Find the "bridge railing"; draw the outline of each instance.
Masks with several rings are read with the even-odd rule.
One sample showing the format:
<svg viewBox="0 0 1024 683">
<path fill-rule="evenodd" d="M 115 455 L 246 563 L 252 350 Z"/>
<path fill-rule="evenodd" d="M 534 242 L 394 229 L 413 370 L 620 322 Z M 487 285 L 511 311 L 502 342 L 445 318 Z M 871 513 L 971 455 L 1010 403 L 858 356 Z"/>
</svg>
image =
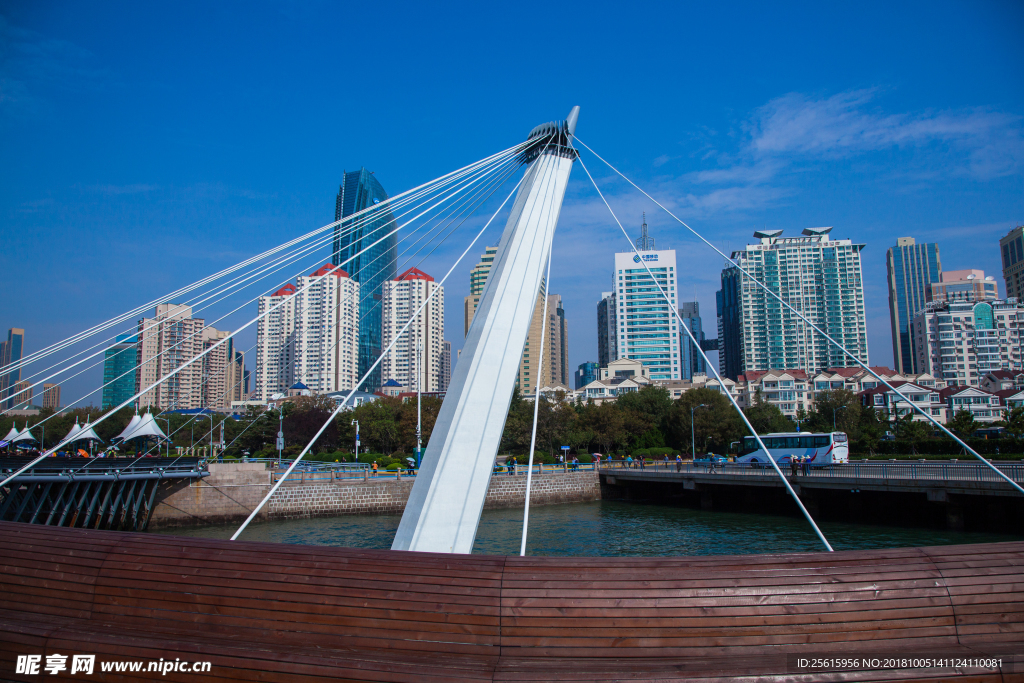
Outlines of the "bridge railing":
<svg viewBox="0 0 1024 683">
<path fill-rule="evenodd" d="M 786 477 L 799 479 L 850 479 L 921 480 L 944 482 L 1002 482 L 1003 480 L 982 463 L 950 461 L 853 461 L 853 462 L 822 467 L 798 468 L 795 474 L 788 463 L 778 465 Z M 778 475 L 767 463 L 756 466 L 746 463 L 716 463 L 685 461 L 681 463 L 658 461 L 645 463 L 642 467 L 639 462 L 628 463 L 621 461 L 601 462 L 601 471 L 620 471 L 669 474 L 724 474 L 742 476 L 774 478 Z M 1015 482 L 1024 483 L 1024 462 L 992 462 L 997 468 Z"/>
<path fill-rule="evenodd" d="M 155 478 L 200 478 L 208 475 L 208 466 L 205 460 L 197 458 L 138 458 L 120 457 L 116 458 L 47 458 L 19 476 L 15 481 L 24 483 L 31 482 L 87 481 L 92 480 Z M 0 463 L 0 475 L 10 474 L 23 467 L 27 460 L 23 458 L 1 458 Z"/>
</svg>

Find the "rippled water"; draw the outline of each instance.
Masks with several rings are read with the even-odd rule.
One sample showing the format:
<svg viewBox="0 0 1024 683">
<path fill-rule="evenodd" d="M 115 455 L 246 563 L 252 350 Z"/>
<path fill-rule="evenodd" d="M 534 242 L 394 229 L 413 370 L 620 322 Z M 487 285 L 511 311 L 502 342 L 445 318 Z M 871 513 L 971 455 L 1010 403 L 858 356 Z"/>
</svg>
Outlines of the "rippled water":
<svg viewBox="0 0 1024 683">
<path fill-rule="evenodd" d="M 821 544 L 805 520 L 791 517 L 697 510 L 687 508 L 609 501 L 532 507 L 527 549 L 529 555 L 576 556 L 663 556 L 794 552 L 822 550 Z M 401 515 L 375 515 L 275 521 L 249 525 L 241 539 L 283 543 L 389 549 Z M 835 549 L 862 549 L 1024 540 L 1024 534 L 1018 535 L 965 532 L 825 522 L 819 526 Z M 473 552 L 479 554 L 519 554 L 523 510 L 519 509 L 484 510 Z M 238 525 L 163 530 L 154 533 L 207 538 L 229 538 Z"/>
</svg>

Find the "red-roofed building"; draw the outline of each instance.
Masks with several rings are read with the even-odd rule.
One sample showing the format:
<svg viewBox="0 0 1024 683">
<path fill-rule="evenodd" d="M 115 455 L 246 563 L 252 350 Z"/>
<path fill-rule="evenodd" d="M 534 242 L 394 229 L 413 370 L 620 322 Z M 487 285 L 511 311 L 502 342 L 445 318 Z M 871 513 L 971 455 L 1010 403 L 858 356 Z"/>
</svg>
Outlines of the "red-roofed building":
<svg viewBox="0 0 1024 683">
<path fill-rule="evenodd" d="M 941 424 L 946 424 L 946 416 L 945 404 L 941 392 L 932 387 L 925 387 L 912 382 L 897 380 L 890 383 L 900 394 L 883 385 L 860 392 L 858 396 L 863 406 L 872 408 L 883 414 L 883 419 L 889 420 L 912 413 L 915 421 L 929 422 L 914 406 L 921 409 Z M 907 400 L 901 398 L 899 394 L 903 395 Z"/>
<path fill-rule="evenodd" d="M 275 297 L 284 296 L 289 296 L 295 293 L 296 289 L 295 285 L 288 283 L 278 290 L 271 296 Z"/>
<path fill-rule="evenodd" d="M 309 276 L 312 277 L 320 277 L 328 274 L 329 273 L 341 277 L 350 277 L 349 273 L 340 268 L 336 268 L 333 264 L 327 263 Z"/>
<path fill-rule="evenodd" d="M 428 274 L 414 267 L 412 267 L 397 277 L 395 281 L 423 280 L 431 282 L 434 282 L 434 278 Z"/>
</svg>

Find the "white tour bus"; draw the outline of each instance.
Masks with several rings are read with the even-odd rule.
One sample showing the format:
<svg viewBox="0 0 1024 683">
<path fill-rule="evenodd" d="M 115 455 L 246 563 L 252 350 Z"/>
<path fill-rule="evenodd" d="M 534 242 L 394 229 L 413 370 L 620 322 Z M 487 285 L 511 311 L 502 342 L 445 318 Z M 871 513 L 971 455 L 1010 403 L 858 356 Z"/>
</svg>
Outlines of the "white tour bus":
<svg viewBox="0 0 1024 683">
<path fill-rule="evenodd" d="M 849 448 L 847 435 L 842 432 L 825 433 L 793 432 L 790 433 L 773 433 L 762 436 L 762 440 L 776 462 L 789 464 L 793 457 L 805 457 L 811 466 L 818 467 L 849 462 Z M 735 461 L 739 463 L 748 463 L 754 466 L 764 466 L 768 464 L 767 456 L 753 436 L 743 437 L 740 452 Z"/>
</svg>

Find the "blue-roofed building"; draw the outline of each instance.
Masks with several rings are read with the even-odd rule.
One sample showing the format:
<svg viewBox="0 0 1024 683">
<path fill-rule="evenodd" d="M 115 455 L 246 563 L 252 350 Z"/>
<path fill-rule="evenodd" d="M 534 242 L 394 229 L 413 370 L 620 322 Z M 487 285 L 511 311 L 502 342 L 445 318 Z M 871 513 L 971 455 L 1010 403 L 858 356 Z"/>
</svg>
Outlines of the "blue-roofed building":
<svg viewBox="0 0 1024 683">
<path fill-rule="evenodd" d="M 392 211 L 382 208 L 336 226 L 334 232 L 333 264 L 344 268 L 360 286 L 359 325 L 359 377 L 363 376 L 380 356 L 382 325 L 381 302 L 384 282 L 394 279 L 397 274 L 397 239 L 393 232 L 396 227 Z M 337 221 L 386 201 L 389 197 L 378 180 L 365 167 L 355 172 L 345 172 L 336 200 L 335 220 Z M 380 371 L 377 367 L 359 388 L 368 392 L 375 392 L 381 385 Z"/>
</svg>

